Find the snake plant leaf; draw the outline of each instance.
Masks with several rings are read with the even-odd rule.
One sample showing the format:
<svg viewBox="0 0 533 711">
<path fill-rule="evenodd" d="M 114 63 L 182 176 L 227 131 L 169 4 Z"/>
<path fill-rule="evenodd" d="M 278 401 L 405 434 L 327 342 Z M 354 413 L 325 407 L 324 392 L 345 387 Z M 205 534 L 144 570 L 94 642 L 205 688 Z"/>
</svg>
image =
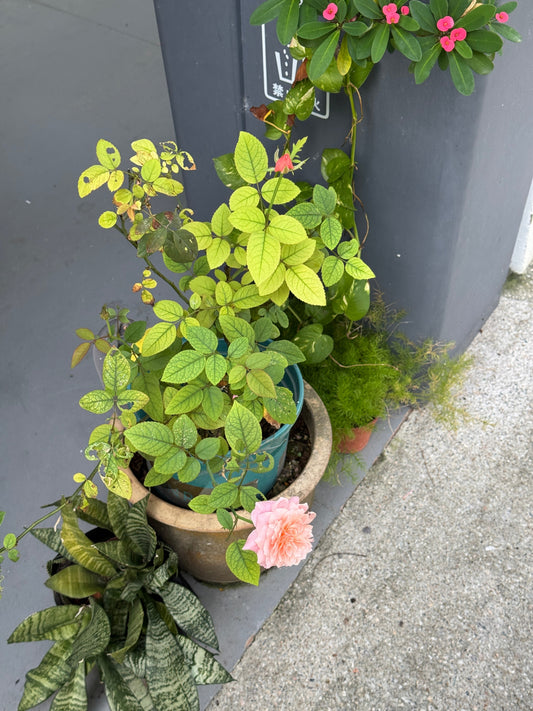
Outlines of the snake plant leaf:
<svg viewBox="0 0 533 711">
<path fill-rule="evenodd" d="M 122 666 L 129 670 L 137 677 L 144 679 L 146 676 L 146 652 L 144 644 L 141 643 L 132 648 L 127 654 L 125 658 Z"/>
<path fill-rule="evenodd" d="M 155 571 L 150 581 L 149 585 L 150 589 L 157 592 L 162 586 L 166 584 L 169 579 L 177 573 L 178 567 L 178 558 L 175 552 L 167 550 L 168 555 L 165 561 Z"/>
<path fill-rule="evenodd" d="M 113 577 L 116 572 L 115 568 L 109 561 L 99 554 L 88 537 L 80 529 L 76 515 L 71 505 L 65 505 L 62 510 L 63 523 L 61 531 L 61 538 L 63 543 L 72 557 L 81 565 L 88 570 L 100 576 L 107 577 Z"/>
<path fill-rule="evenodd" d="M 207 645 L 218 650 L 218 641 L 210 614 L 196 596 L 186 588 L 170 581 L 157 590 L 177 625 L 190 636 Z"/>
<path fill-rule="evenodd" d="M 81 663 L 76 666 L 75 671 L 70 680 L 59 690 L 50 707 L 50 711 L 87 711 L 88 706 L 85 664 Z"/>
<path fill-rule="evenodd" d="M 180 647 L 178 645 L 175 638 L 161 618 L 154 604 L 149 600 L 147 604 L 148 618 L 148 623 L 146 635 L 146 679 L 149 691 L 155 705 L 159 711 L 199 711 L 199 702 L 197 689 Z"/>
<path fill-rule="evenodd" d="M 142 707 L 144 711 L 157 711 L 150 696 L 149 692 L 144 681 L 144 675 L 140 676 L 136 676 L 128 666 L 127 668 L 124 664 L 120 664 L 116 669 L 123 679 Z"/>
<path fill-rule="evenodd" d="M 105 655 L 101 654 L 96 661 L 101 674 L 105 687 L 106 695 L 111 711 L 144 711 L 143 707 L 119 672 L 114 662 Z"/>
<path fill-rule="evenodd" d="M 90 604 L 91 616 L 87 625 L 80 632 L 74 641 L 68 661 L 73 666 L 84 659 L 94 657 L 104 652 L 107 648 L 110 641 L 111 628 L 109 619 L 103 608 L 92 599 L 90 599 Z"/>
<path fill-rule="evenodd" d="M 32 614 L 23 620 L 11 634 L 7 643 L 13 643 L 46 640 L 66 640 L 75 636 L 78 632 L 84 616 L 79 615 L 80 607 L 76 604 L 50 607 Z"/>
<path fill-rule="evenodd" d="M 197 644 L 192 640 L 179 634 L 177 641 L 185 657 L 186 662 L 190 668 L 195 684 L 217 684 L 226 683 L 234 680 L 231 675 L 218 661 L 213 654 Z"/>
<path fill-rule="evenodd" d="M 129 509 L 129 505 L 127 500 L 111 492 L 108 494 L 107 509 L 111 525 L 111 529 L 119 539 L 123 539 L 126 532 L 126 520 Z"/>
<path fill-rule="evenodd" d="M 149 561 L 153 558 L 157 545 L 157 537 L 155 531 L 148 523 L 146 514 L 146 510 L 148 503 L 149 495 L 147 495 L 135 503 L 129 508 L 126 523 L 126 532 L 127 540 L 132 543 L 135 550 L 144 556 L 145 560 Z"/>
<path fill-rule="evenodd" d="M 53 550 L 71 562 L 75 562 L 75 560 L 66 549 L 61 540 L 61 532 L 52 528 L 37 528 L 31 530 L 31 534 L 40 541 Z"/>
<path fill-rule="evenodd" d="M 47 587 L 61 594 L 71 598 L 82 598 L 87 597 L 96 593 L 102 593 L 104 589 L 102 578 L 85 567 L 80 565 L 72 565 L 65 568 L 49 578 L 45 583 Z M 112 567 L 111 563 L 105 561 Z M 101 556 L 102 560 L 107 560 Z"/>
<path fill-rule="evenodd" d="M 142 629 L 144 621 L 144 611 L 141 601 L 137 598 L 133 602 L 129 611 L 127 626 L 127 635 L 124 644 L 120 649 L 113 651 L 110 655 L 117 663 L 121 664 L 124 660 L 127 654 L 134 646 L 138 642 Z"/>
<path fill-rule="evenodd" d="M 18 707 L 19 711 L 27 711 L 45 700 L 72 677 L 74 667 L 67 661 L 73 642 L 69 640 L 63 640 L 55 643 L 46 653 L 38 666 L 27 672 L 23 695 Z"/>
<path fill-rule="evenodd" d="M 79 518 L 95 526 L 112 531 L 111 523 L 109 518 L 107 506 L 104 502 L 98 499 L 88 499 L 87 503 L 83 509 L 78 509 L 77 514 Z"/>
</svg>

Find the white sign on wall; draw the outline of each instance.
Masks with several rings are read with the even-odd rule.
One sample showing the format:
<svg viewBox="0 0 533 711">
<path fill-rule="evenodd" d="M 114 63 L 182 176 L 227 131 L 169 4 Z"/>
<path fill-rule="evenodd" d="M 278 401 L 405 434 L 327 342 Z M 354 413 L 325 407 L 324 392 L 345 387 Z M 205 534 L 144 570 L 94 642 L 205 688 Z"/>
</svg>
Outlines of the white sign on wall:
<svg viewBox="0 0 533 711">
<path fill-rule="evenodd" d="M 298 65 L 298 61 L 291 56 L 288 46 L 281 47 L 275 31 L 275 23 L 271 23 L 262 26 L 262 49 L 264 96 L 271 101 L 283 100 L 291 87 L 294 81 Z M 330 94 L 317 89 L 314 109 L 311 115 L 324 119 L 329 119 L 330 101 Z"/>
</svg>

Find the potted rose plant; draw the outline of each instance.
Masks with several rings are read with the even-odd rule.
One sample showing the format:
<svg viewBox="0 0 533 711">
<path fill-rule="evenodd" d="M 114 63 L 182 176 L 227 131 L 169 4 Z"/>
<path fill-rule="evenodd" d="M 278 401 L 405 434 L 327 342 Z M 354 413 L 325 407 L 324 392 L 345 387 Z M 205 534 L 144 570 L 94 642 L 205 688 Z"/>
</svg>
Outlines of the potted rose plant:
<svg viewBox="0 0 533 711">
<path fill-rule="evenodd" d="M 230 532 L 243 517 L 241 510 L 251 512 L 274 484 L 289 429 L 303 403 L 303 385 L 296 365 L 305 358 L 294 342 L 280 338 L 280 328 L 288 328 L 287 303 L 289 295 L 310 306 L 326 307 L 326 287 L 346 273 L 349 284 L 366 281 L 374 275 L 357 254 L 360 244 L 354 238 L 341 242 L 343 227 L 337 216 L 338 202 L 336 190 L 318 185 L 300 202 L 300 188 L 286 174 L 300 165 L 299 155 L 305 142 L 300 141 L 276 159 L 270 169 L 267 152 L 259 140 L 243 131 L 233 153 L 219 160 L 219 173 L 229 179 L 232 189 L 229 201 L 218 208 L 209 223 L 193 221 L 191 211 L 178 207 L 174 212 L 155 213 L 152 204 L 158 193 L 178 195 L 182 187 L 173 176 L 192 159 L 166 143 L 160 153 L 149 140 L 134 141 L 133 168 L 121 172 L 119 151 L 111 144 L 101 141 L 96 148 L 100 165 L 92 166 L 80 176 L 79 187 L 81 197 L 105 184 L 114 194 L 115 212 L 105 211 L 98 220 L 103 227 L 115 227 L 133 244 L 148 268 L 135 288 L 152 308 L 155 324 L 138 321 L 125 324 L 125 330 L 112 328 L 109 311 L 102 312 L 108 331 L 99 337 L 85 329 L 78 333 L 86 340 L 75 350 L 73 365 L 87 353 L 91 342 L 107 352 L 102 371 L 104 389 L 92 391 L 81 399 L 80 406 L 98 414 L 110 412 L 110 422 L 96 427 L 89 440 L 88 456 L 99 459 L 105 486 L 129 498 L 132 488 L 125 469 L 135 452 L 144 455 L 152 465 L 143 483 L 173 503 L 184 503 L 184 496 L 194 494 L 187 506 L 198 514 L 216 514 L 218 525 Z M 242 580 L 258 582 L 259 565 L 240 539 L 229 544 L 226 560 L 233 573 Z M 175 291 L 177 299 L 154 300 L 155 273 Z M 151 257 L 161 251 L 170 277 L 156 268 Z M 265 438 L 262 432 L 270 426 L 275 433 Z"/>
</svg>

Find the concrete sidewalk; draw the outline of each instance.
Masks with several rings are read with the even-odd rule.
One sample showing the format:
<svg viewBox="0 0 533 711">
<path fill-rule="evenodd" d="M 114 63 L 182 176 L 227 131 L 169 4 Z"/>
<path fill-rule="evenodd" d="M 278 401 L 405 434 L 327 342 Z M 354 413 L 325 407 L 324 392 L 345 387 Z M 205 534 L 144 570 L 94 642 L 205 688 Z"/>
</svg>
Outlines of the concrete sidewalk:
<svg viewBox="0 0 533 711">
<path fill-rule="evenodd" d="M 453 434 L 436 424 L 428 410 L 413 413 L 343 508 L 296 579 L 233 671 L 237 682 L 225 686 L 208 707 L 209 711 L 247 707 L 259 711 L 394 711 L 401 709 L 452 711 L 525 711 L 533 709 L 532 610 L 532 468 L 533 326 L 531 311 L 533 299 L 533 272 L 509 281 L 499 306 L 469 349 L 476 360 L 461 398 L 474 419 Z"/>
</svg>

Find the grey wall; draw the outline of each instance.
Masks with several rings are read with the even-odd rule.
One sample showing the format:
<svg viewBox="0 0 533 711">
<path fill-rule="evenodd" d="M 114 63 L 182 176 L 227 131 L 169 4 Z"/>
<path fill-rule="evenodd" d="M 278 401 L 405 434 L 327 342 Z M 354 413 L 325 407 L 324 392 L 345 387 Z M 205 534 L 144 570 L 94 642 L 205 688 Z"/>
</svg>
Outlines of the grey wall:
<svg viewBox="0 0 533 711">
<path fill-rule="evenodd" d="M 457 93 L 448 74 L 435 69 L 429 81 L 417 87 L 408 71 L 408 60 L 398 54 L 388 55 L 373 72 L 361 91 L 365 118 L 358 128 L 357 152 L 358 168 L 356 187 L 372 225 L 363 255 L 378 275 L 375 284 L 390 302 L 408 313 L 405 329 L 411 336 L 455 341 L 460 349 L 465 347 L 495 306 L 507 271 L 533 172 L 533 128 L 530 116 L 533 105 L 533 89 L 526 69 L 533 61 L 533 5 L 522 0 L 510 19 L 525 38 L 521 45 L 506 43 L 502 57 L 496 57 L 496 70 L 488 77 L 476 77 L 476 91 L 468 98 Z M 228 194 L 211 168 L 211 158 L 232 149 L 242 128 L 262 136 L 262 126 L 249 112 L 249 106 L 270 102 L 264 95 L 260 28 L 249 27 L 248 19 L 259 0 L 214 4 L 206 0 L 155 0 L 173 114 L 179 145 L 194 153 L 200 172 L 187 178 L 187 196 L 199 219 L 207 219 Z M 306 152 L 311 157 L 304 176 L 317 181 L 321 147 L 343 147 L 351 123 L 344 96 L 331 96 L 331 116 L 327 121 L 313 117 L 297 130 L 310 137 Z M 201 28 L 202 44 L 195 53 L 185 41 L 174 41 L 192 26 Z M 272 38 L 273 26 L 268 26 L 268 36 Z"/>
</svg>

